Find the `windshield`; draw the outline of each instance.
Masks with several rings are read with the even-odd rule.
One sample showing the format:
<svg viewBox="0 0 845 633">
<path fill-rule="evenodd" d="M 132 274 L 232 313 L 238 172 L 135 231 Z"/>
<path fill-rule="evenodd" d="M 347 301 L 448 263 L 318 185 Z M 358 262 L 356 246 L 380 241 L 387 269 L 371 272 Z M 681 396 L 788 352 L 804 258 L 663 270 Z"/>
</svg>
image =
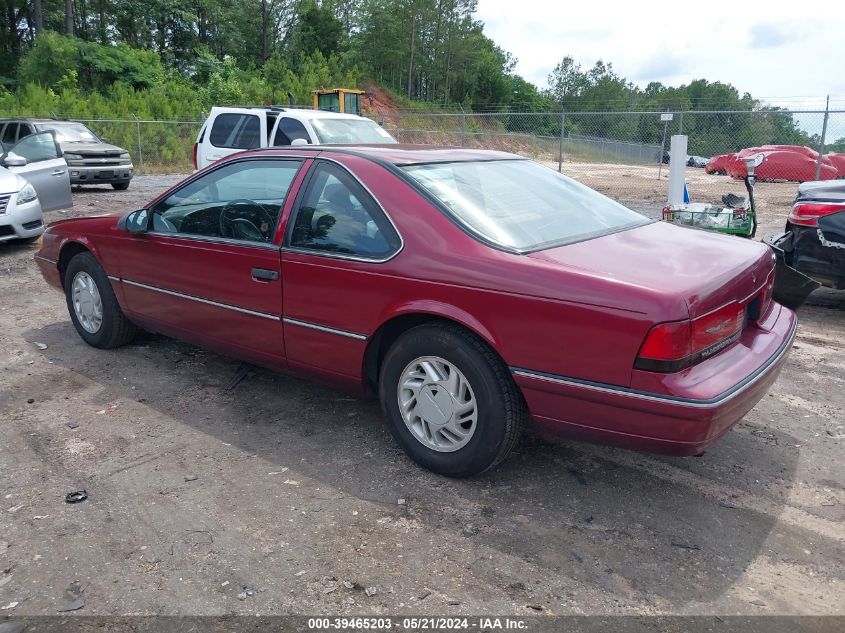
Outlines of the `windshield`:
<svg viewBox="0 0 845 633">
<path fill-rule="evenodd" d="M 379 125 L 368 119 L 320 118 L 312 118 L 310 121 L 315 130 L 321 144 L 374 144 L 397 143 L 395 139 Z"/>
<path fill-rule="evenodd" d="M 80 123 L 71 123 L 57 122 L 42 126 L 45 129 L 51 129 L 55 131 L 56 140 L 61 143 L 98 143 L 100 141 L 93 132 L 84 125 Z"/>
<path fill-rule="evenodd" d="M 465 162 L 412 165 L 402 168 L 417 182 L 446 206 L 458 220 L 484 238 L 496 244 L 519 251 L 534 250 L 573 242 L 648 223 L 649 219 L 589 188 L 546 167 L 528 160 L 500 160 L 481 162 Z"/>
</svg>

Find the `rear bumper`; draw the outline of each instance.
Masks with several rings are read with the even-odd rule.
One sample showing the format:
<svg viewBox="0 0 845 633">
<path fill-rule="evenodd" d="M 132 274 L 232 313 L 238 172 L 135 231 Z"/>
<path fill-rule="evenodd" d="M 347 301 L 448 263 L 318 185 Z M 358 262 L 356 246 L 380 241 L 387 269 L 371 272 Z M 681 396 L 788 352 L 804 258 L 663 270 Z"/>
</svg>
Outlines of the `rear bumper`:
<svg viewBox="0 0 845 633">
<path fill-rule="evenodd" d="M 127 165 L 116 165 L 94 166 L 70 165 L 68 167 L 71 183 L 76 185 L 81 184 L 108 184 L 125 182 L 129 182 L 132 177 L 134 168 L 131 163 Z"/>
<path fill-rule="evenodd" d="M 789 224 L 785 233 L 767 238 L 765 242 L 783 251 L 786 264 L 800 272 L 816 280 L 823 285 L 835 289 L 845 289 L 845 250 L 824 246 L 819 239 L 818 232 L 815 227 L 802 227 Z"/>
<path fill-rule="evenodd" d="M 622 387 L 551 375 L 518 368 L 510 368 L 521 389 L 537 426 L 544 433 L 592 442 L 617 445 L 639 450 L 685 456 L 699 454 L 717 441 L 755 406 L 775 381 L 785 361 L 795 335 L 797 321 L 793 312 L 776 304 L 765 326 L 743 336 L 735 346 L 692 368 L 667 377 L 664 385 L 671 393 Z"/>
</svg>

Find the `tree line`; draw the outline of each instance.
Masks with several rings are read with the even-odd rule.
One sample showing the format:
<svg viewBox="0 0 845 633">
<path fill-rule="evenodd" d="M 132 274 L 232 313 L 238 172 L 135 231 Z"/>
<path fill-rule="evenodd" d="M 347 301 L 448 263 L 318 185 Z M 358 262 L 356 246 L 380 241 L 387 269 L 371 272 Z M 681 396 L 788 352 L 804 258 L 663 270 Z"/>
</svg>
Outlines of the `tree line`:
<svg viewBox="0 0 845 633">
<path fill-rule="evenodd" d="M 269 63 L 275 67 L 265 71 L 276 78 L 287 70 L 297 74 L 315 51 L 345 71 L 372 80 L 409 99 L 477 109 L 510 101 L 512 94 L 534 88 L 513 73 L 514 59 L 483 34 L 483 24 L 474 17 L 477 0 L 159 0 L 6 0 L 6 9 L 0 17 L 0 81 L 7 89 L 37 78 L 27 72 L 20 73 L 21 64 L 35 48 L 40 34 L 52 32 L 84 41 L 81 56 L 104 55 L 96 46 L 121 47 L 157 55 L 162 68 L 201 85 L 215 68 L 229 60 L 234 69 L 258 77 Z M 94 89 L 98 80 L 80 75 L 81 88 Z M 138 86 L 138 73 L 133 71 L 124 81 Z M 138 61 L 155 67 L 150 57 L 141 54 Z M 120 63 L 104 66 L 123 70 Z"/>
<path fill-rule="evenodd" d="M 476 16 L 477 0 L 146 0 L 7 0 L 0 18 L 0 108 L 41 115 L 53 112 L 65 116 L 115 116 L 127 111 L 154 118 L 196 118 L 212 104 L 310 102 L 310 91 L 318 87 L 356 86 L 368 81 L 389 90 L 406 107 L 477 111 L 497 110 L 582 113 L 606 111 L 759 111 L 759 115 L 726 114 L 688 116 L 684 132 L 690 134 L 690 145 L 702 154 L 733 150 L 756 143 L 812 144 L 818 140 L 807 134 L 787 111 L 770 108 L 726 83 L 697 80 L 679 87 L 653 82 L 642 88 L 625 79 L 603 60 L 586 69 L 567 56 L 549 74 L 546 86 L 539 88 L 514 72 L 516 59 L 489 38 Z M 658 117 L 603 117 L 600 128 L 594 118 L 568 116 L 566 131 L 647 143 L 660 143 L 664 129 Z M 553 135 L 561 131 L 557 117 L 548 117 L 536 132 Z M 521 131 L 515 118 L 501 124 L 508 131 Z"/>
</svg>

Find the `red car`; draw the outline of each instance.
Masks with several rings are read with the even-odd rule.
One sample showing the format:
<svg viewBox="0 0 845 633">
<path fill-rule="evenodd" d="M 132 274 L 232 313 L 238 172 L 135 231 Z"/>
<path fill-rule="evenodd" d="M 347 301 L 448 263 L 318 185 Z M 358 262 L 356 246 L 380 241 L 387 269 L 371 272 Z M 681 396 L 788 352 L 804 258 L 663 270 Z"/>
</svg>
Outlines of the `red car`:
<svg viewBox="0 0 845 633">
<path fill-rule="evenodd" d="M 468 477 L 504 460 L 531 419 L 541 429 L 564 436 L 680 455 L 701 454 L 758 402 L 780 372 L 796 330 L 795 313 L 770 300 L 775 268 L 772 250 L 761 244 L 651 220 L 540 164 L 502 152 L 393 145 L 349 148 L 315 147 L 258 150 L 233 156 L 191 176 L 141 209 L 123 215 L 72 219 L 50 225 L 36 259 L 46 281 L 65 292 L 71 319 L 80 336 L 93 347 L 110 348 L 129 342 L 138 327 L 183 339 L 274 370 L 294 371 L 379 397 L 394 437 L 416 462 L 442 474 Z"/>
<path fill-rule="evenodd" d="M 715 156 L 710 159 L 705 166 L 705 171 L 707 174 L 726 175 L 731 162 L 735 159 L 735 153 L 729 153 Z"/>
<path fill-rule="evenodd" d="M 837 178 L 845 178 L 845 153 L 829 153 L 825 155 L 826 159 L 830 161 L 831 165 L 836 168 L 837 172 Z"/>
<path fill-rule="evenodd" d="M 715 157 L 708 165 L 719 159 L 718 165 L 724 168 L 727 174 L 735 179 L 744 179 L 748 173 L 743 159 L 759 154 L 764 155 L 764 161 L 754 170 L 758 181 L 775 181 L 779 180 L 801 182 L 816 180 L 816 170 L 819 156 L 816 151 L 804 146 L 784 145 L 764 145 L 759 147 L 746 148 L 736 153 Z M 829 180 L 838 177 L 837 169 L 829 158 L 824 156 L 820 167 L 819 180 Z"/>
</svg>

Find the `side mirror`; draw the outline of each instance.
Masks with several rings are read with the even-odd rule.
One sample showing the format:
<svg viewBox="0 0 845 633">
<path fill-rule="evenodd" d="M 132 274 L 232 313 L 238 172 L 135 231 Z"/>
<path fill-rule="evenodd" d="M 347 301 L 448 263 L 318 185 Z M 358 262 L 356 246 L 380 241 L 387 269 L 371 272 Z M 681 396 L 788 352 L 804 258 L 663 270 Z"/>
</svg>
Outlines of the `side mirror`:
<svg viewBox="0 0 845 633">
<path fill-rule="evenodd" d="M 148 219 L 149 215 L 147 209 L 139 209 L 127 215 L 125 219 L 125 227 L 128 232 L 133 233 L 145 233 L 148 229 Z"/>
<path fill-rule="evenodd" d="M 306 139 L 300 138 L 296 138 L 291 141 L 291 146 L 299 146 L 308 145 L 309 143 Z"/>
<path fill-rule="evenodd" d="M 18 155 L 12 152 L 8 152 L 2 159 L 2 164 L 7 167 L 22 167 L 27 165 L 27 161 L 25 158 Z"/>
</svg>

